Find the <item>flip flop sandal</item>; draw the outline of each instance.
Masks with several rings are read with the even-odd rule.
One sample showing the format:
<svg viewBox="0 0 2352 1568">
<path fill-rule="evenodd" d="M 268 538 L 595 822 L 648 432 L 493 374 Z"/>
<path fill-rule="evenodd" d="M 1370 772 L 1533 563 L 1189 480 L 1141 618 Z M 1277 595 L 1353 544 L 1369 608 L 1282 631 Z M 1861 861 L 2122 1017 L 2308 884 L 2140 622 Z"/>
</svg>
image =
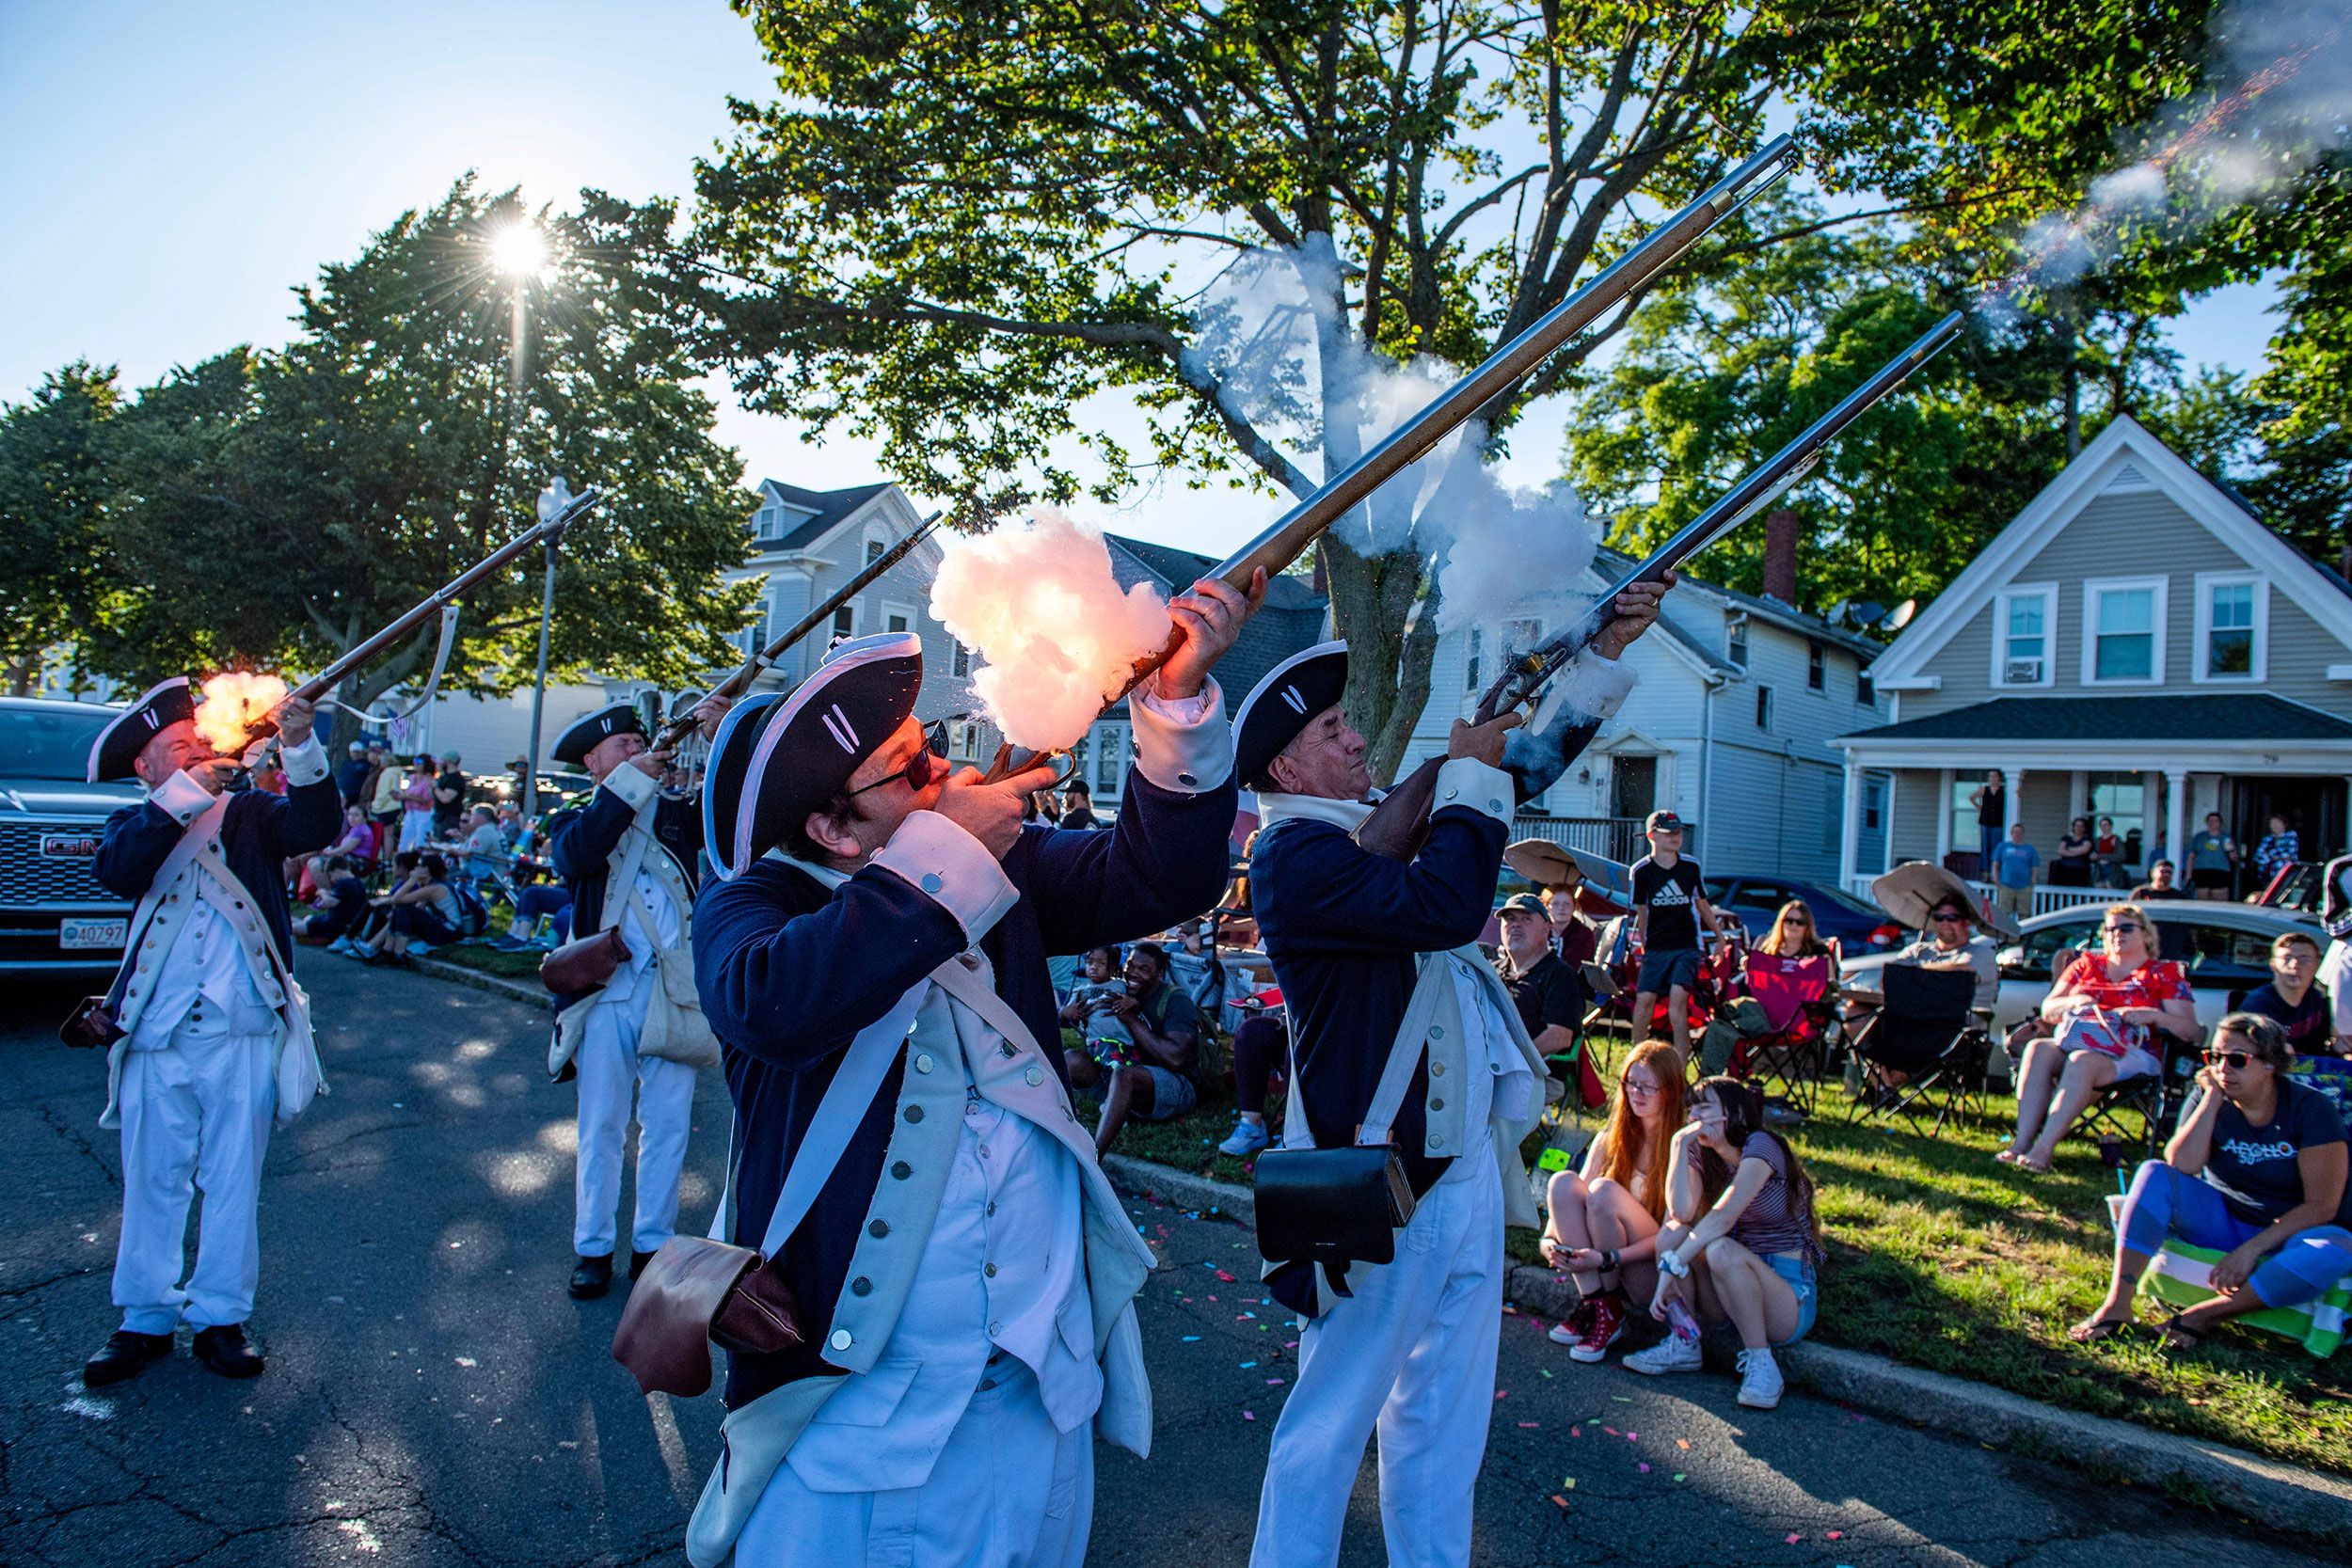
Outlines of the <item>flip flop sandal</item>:
<svg viewBox="0 0 2352 1568">
<path fill-rule="evenodd" d="M 2086 1346 L 2094 1345 L 2108 1339 L 2121 1337 L 2136 1326 L 2136 1319 L 2127 1316 L 2122 1318 L 2097 1318 L 2075 1324 L 2068 1330 L 2068 1337 L 2073 1342 Z"/>
<path fill-rule="evenodd" d="M 2169 1352 L 2185 1353 L 2196 1350 L 2201 1345 L 2202 1337 L 2199 1331 L 2188 1327 L 2183 1323 L 2183 1313 L 2173 1312 L 2158 1327 L 2160 1348 Z"/>
<path fill-rule="evenodd" d="M 1996 1162 L 2008 1164 L 2013 1164 L 2017 1163 L 2020 1157 L 2013 1148 L 2004 1148 L 1994 1153 L 1993 1157 Z"/>
<path fill-rule="evenodd" d="M 2052 1168 L 2052 1164 L 2048 1162 L 2036 1162 L 2028 1156 L 2020 1155 L 2013 1162 L 2014 1168 L 2022 1172 L 2038 1176 L 2049 1174 Z"/>
</svg>

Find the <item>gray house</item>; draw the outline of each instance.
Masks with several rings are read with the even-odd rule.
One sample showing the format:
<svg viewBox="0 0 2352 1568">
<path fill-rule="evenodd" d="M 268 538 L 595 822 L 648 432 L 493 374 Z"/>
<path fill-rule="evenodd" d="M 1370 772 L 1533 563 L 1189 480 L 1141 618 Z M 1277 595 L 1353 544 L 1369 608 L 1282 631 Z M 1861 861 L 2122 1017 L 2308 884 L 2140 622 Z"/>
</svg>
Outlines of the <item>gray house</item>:
<svg viewBox="0 0 2352 1568">
<path fill-rule="evenodd" d="M 1890 722 L 1842 735 L 1850 807 L 1842 827 L 1841 872 L 1851 886 L 1909 859 L 1946 862 L 1967 876 L 1978 873 L 1979 820 L 1967 799 L 1990 769 L 2004 778 L 2007 810 L 2047 861 L 2073 816 L 2111 816 L 2135 877 L 2160 850 L 2174 853 L 2206 813 L 2219 811 L 2230 833 L 2250 848 L 2276 814 L 2299 831 L 2305 859 L 2340 852 L 2348 841 L 2346 772 L 2352 772 L 2352 583 L 2298 554 L 2231 492 L 2204 478 L 2135 420 L 2118 416 L 1878 658 L 1874 679 L 1895 705 Z M 1870 787 L 1891 800 L 1891 832 L 1873 841 L 1851 806 Z M 2038 895 L 2038 909 L 2081 897 L 2063 889 Z"/>
</svg>

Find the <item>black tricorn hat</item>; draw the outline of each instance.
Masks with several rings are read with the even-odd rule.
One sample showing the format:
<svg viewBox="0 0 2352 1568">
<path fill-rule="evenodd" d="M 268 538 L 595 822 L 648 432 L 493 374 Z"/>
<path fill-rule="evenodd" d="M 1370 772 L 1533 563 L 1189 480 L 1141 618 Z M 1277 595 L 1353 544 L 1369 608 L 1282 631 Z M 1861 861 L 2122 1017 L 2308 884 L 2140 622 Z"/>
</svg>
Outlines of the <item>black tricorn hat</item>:
<svg viewBox="0 0 2352 1568">
<path fill-rule="evenodd" d="M 149 689 L 103 729 L 92 743 L 87 766 L 87 782 L 94 783 L 135 777 L 134 762 L 152 737 L 170 724 L 194 719 L 196 702 L 189 678 L 183 675 L 167 679 Z"/>
<path fill-rule="evenodd" d="M 589 751 L 612 735 L 633 733 L 643 736 L 647 733 L 640 712 L 634 703 L 623 702 L 613 704 L 583 717 L 563 731 L 555 742 L 551 754 L 555 762 L 578 765 L 583 763 Z"/>
<path fill-rule="evenodd" d="M 733 705 L 723 719 L 711 741 L 706 768 L 703 793 L 704 840 L 716 875 L 723 880 L 730 879 L 745 867 L 734 861 L 736 829 L 744 785 L 755 750 L 770 722 L 779 715 L 787 700 L 784 692 L 762 692 Z"/>
<path fill-rule="evenodd" d="M 766 720 L 749 758 L 725 859 L 739 872 L 779 845 L 838 792 L 864 761 L 885 743 L 914 711 L 922 682 L 921 641 L 914 632 L 903 632 L 861 637 L 835 645 L 821 665 Z"/>
<path fill-rule="evenodd" d="M 1246 787 L 1258 788 L 1273 760 L 1298 736 L 1311 719 L 1340 702 L 1347 679 L 1347 644 L 1342 640 L 1313 645 L 1276 665 L 1258 682 L 1242 704 L 1232 724 L 1235 778 Z"/>
</svg>

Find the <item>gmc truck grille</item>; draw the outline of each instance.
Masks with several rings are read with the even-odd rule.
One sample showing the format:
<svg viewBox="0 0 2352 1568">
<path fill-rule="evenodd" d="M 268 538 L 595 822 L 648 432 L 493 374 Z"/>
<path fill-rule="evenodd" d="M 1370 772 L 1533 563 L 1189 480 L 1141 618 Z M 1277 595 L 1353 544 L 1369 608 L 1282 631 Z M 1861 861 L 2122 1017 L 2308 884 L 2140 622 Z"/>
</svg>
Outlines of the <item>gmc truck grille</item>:
<svg viewBox="0 0 2352 1568">
<path fill-rule="evenodd" d="M 45 856 L 40 852 L 44 838 L 95 841 L 103 832 L 103 824 L 79 825 L 54 823 L 0 822 L 0 904 L 18 905 L 51 903 L 82 905 L 120 903 L 124 900 L 103 886 L 94 877 L 94 858 Z"/>
</svg>

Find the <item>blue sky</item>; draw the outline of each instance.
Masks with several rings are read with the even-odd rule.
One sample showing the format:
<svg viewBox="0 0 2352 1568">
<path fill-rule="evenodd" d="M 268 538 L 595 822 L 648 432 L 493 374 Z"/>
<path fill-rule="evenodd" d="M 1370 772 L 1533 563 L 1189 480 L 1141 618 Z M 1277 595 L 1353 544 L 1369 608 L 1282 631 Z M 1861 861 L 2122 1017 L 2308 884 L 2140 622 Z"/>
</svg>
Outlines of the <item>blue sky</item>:
<svg viewBox="0 0 2352 1568">
<path fill-rule="evenodd" d="M 389 6 L 125 0 L 0 0 L 0 399 L 21 399 L 46 371 L 77 356 L 117 364 L 134 386 L 240 341 L 282 342 L 294 287 L 327 260 L 350 256 L 405 207 L 432 202 L 469 166 L 492 189 L 520 183 L 532 199 L 567 205 L 583 184 L 635 198 L 686 191 L 691 159 L 726 135 L 725 95 L 763 98 L 771 88 L 748 23 L 715 0 L 404 0 Z M 1277 513 L 1276 502 L 1173 489 L 1083 512 L 1105 527 L 1222 555 Z M 839 432 L 814 445 L 798 427 L 726 404 L 721 433 L 742 451 L 751 473 L 826 488 L 877 478 L 871 448 Z M 2201 301 L 2172 334 L 2186 359 L 2254 369 L 2270 330 L 2267 288 L 2240 287 Z M 1532 485 L 1556 472 L 1558 415 L 1521 430 L 1508 477 Z M 1135 428 L 1124 408 L 1090 410 L 1116 427 Z"/>
</svg>

